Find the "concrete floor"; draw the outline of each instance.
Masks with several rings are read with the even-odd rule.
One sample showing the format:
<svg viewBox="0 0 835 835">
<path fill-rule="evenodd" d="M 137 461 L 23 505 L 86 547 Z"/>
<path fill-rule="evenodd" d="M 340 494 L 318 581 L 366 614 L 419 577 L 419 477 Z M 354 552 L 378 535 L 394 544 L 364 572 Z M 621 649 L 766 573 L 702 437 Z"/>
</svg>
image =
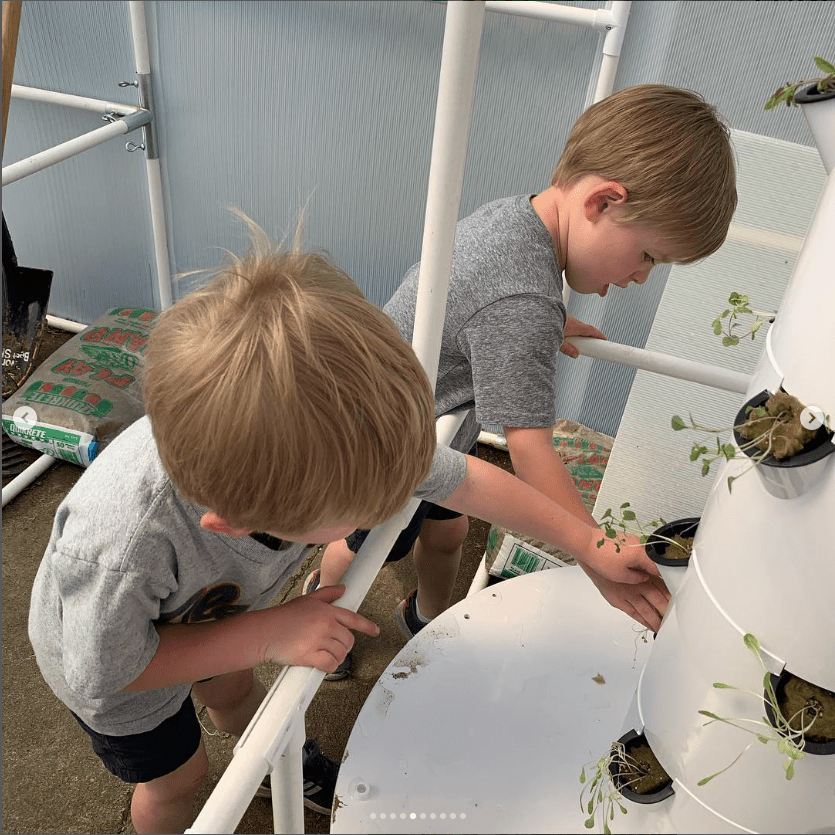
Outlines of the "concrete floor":
<svg viewBox="0 0 835 835">
<path fill-rule="evenodd" d="M 26 632 L 31 585 L 48 541 L 56 508 L 84 470 L 60 461 L 2 510 L 2 833 L 134 833 L 129 817 L 132 788 L 109 774 L 94 755 L 87 737 L 42 680 Z M 355 645 L 353 676 L 339 682 L 323 682 L 306 715 L 306 734 L 317 739 L 327 756 L 340 760 L 356 718 L 374 683 L 405 642 L 394 622 L 394 607 L 416 583 L 410 558 L 383 568 L 359 611 L 381 626 L 381 635 L 374 639 L 359 634 Z M 207 717 L 202 717 L 211 770 L 197 801 L 202 806 L 231 758 L 235 739 L 216 732 Z M 470 535 L 466 541 L 453 603 L 463 598 L 484 552 L 489 524 L 471 519 Z M 237 833 L 265 833 L 273 831 L 271 803 L 256 797 L 240 822 Z M 307 573 L 318 564 L 321 554 L 314 552 L 276 598 L 276 603 L 296 596 Z M 305 830 L 310 833 L 328 833 L 330 818 L 305 810 Z M 478 455 L 509 470 L 509 455 L 492 447 L 480 446 Z M 71 335 L 55 332 L 48 334 L 42 355 L 46 357 Z M 263 664 L 256 672 L 268 688 L 281 668 Z M 38 454 L 25 452 L 33 461 Z"/>
</svg>

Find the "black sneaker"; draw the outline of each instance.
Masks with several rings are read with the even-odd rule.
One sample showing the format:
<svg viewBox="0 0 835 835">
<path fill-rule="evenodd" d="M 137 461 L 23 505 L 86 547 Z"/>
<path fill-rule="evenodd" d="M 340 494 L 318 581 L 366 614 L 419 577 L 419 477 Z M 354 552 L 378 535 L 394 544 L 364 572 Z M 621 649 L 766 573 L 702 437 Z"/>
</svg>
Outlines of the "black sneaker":
<svg viewBox="0 0 835 835">
<path fill-rule="evenodd" d="M 416 607 L 417 589 L 413 589 L 404 600 L 400 601 L 395 610 L 395 617 L 397 624 L 404 636 L 410 639 L 425 627 L 430 621 L 424 621 L 418 616 Z"/>
<path fill-rule="evenodd" d="M 318 744 L 314 739 L 308 739 L 303 746 L 302 759 L 304 805 L 308 808 L 319 813 L 330 815 L 332 808 L 336 782 L 339 769 L 338 763 L 322 754 Z M 271 798 L 271 778 L 268 773 L 256 793 L 256 797 Z"/>
<path fill-rule="evenodd" d="M 344 659 L 332 673 L 327 673 L 324 678 L 325 681 L 336 681 L 344 679 L 349 676 L 353 665 L 352 653 L 350 650 Z M 302 589 L 302 594 L 305 595 L 314 591 L 319 587 L 320 573 L 320 569 L 316 569 L 308 575 L 303 584 Z"/>
</svg>

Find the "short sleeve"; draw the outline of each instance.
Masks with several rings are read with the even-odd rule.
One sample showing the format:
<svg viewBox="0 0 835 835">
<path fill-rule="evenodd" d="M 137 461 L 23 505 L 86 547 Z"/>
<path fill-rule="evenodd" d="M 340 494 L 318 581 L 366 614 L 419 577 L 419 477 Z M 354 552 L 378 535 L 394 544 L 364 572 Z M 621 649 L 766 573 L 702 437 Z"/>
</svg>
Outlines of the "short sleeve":
<svg viewBox="0 0 835 835">
<path fill-rule="evenodd" d="M 429 476 L 415 491 L 414 496 L 418 498 L 434 502 L 444 501 L 455 491 L 464 479 L 467 469 L 466 456 L 462 453 L 445 446 L 438 445 L 436 448 Z"/>
<path fill-rule="evenodd" d="M 552 426 L 555 420 L 556 368 L 558 352 L 562 343 L 565 320 L 565 307 L 559 300 L 547 296 L 532 294 L 514 296 L 502 299 L 478 312 L 460 332 L 459 347 L 469 357 L 472 373 L 476 417 L 480 424 L 527 427 Z"/>
<path fill-rule="evenodd" d="M 54 562 L 56 584 L 61 607 L 63 666 L 65 678 L 70 688 L 86 698 L 102 698 L 122 690 L 138 677 L 152 659 L 159 641 L 154 622 L 159 616 L 162 592 L 150 578 L 104 567 L 97 563 L 56 555 Z"/>
</svg>

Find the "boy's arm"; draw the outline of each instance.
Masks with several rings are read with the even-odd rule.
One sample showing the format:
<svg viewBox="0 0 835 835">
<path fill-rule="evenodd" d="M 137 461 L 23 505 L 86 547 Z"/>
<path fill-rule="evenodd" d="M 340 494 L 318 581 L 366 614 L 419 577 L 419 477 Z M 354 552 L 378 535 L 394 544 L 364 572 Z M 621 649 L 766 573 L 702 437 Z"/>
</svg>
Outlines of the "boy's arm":
<svg viewBox="0 0 835 835">
<path fill-rule="evenodd" d="M 551 427 L 525 428 L 504 427 L 512 462 L 516 475 L 563 506 L 584 523 L 600 527 L 586 506 L 567 468 L 554 447 Z M 660 617 L 646 610 L 647 601 L 663 616 L 669 601 L 669 593 L 659 575 L 657 568 L 647 555 L 637 536 L 628 536 L 626 549 L 621 543 L 621 553 L 609 557 L 617 564 L 637 556 L 641 559 L 634 567 L 655 575 L 638 584 L 623 582 L 612 574 L 608 566 L 602 572 L 598 566 L 579 560 L 579 564 L 608 602 L 654 630 L 660 625 Z"/>
<path fill-rule="evenodd" d="M 266 661 L 282 665 L 312 666 L 326 672 L 333 672 L 354 644 L 353 629 L 375 637 L 380 629 L 369 620 L 351 610 L 331 605 L 345 590 L 344 584 L 325 587 L 276 607 L 242 613 L 222 620 L 195 624 L 161 624 L 156 627 L 160 642 L 151 661 L 141 674 L 125 688 L 126 692 L 155 689 L 192 682 L 235 671 L 250 669 Z"/>
<path fill-rule="evenodd" d="M 571 489 L 559 478 L 557 485 L 565 488 L 566 503 L 562 504 L 544 492 L 501 469 L 471 456 L 467 456 L 467 472 L 463 481 L 448 499 L 436 503 L 553 544 L 576 557 L 582 568 L 610 604 L 621 609 L 647 627 L 657 629 L 669 599 L 669 594 L 661 581 L 657 567 L 649 558 L 637 537 L 619 537 L 620 554 L 616 549 L 616 541 L 603 537 L 603 532 L 588 512 L 567 471 L 553 448 L 550 429 L 548 433 L 550 452 L 561 465 Z M 604 544 L 598 548 L 597 544 L 602 538 Z"/>
</svg>

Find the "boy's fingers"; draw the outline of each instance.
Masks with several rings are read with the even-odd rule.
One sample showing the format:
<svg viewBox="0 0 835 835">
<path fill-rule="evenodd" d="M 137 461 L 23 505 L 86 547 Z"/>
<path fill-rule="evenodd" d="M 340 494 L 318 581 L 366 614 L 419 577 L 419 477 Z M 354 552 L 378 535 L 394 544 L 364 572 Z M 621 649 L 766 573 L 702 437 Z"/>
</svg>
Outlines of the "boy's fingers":
<svg viewBox="0 0 835 835">
<path fill-rule="evenodd" d="M 340 624 L 352 630 L 359 631 L 374 637 L 379 636 L 380 629 L 376 624 L 363 616 L 349 609 L 337 607 L 338 611 L 337 618 Z M 338 599 L 344 594 L 345 588 L 344 584 L 322 587 L 310 593 L 309 597 L 315 597 L 324 602 L 331 603 Z"/>
<path fill-rule="evenodd" d="M 372 637 L 378 636 L 380 631 L 379 627 L 373 622 L 358 613 L 345 609 L 344 608 L 345 616 L 340 618 L 340 622 L 349 629 L 365 633 Z"/>
<path fill-rule="evenodd" d="M 338 584 L 336 585 L 321 587 L 310 593 L 310 596 L 329 603 L 333 602 L 341 597 L 345 591 L 345 584 Z"/>
</svg>

